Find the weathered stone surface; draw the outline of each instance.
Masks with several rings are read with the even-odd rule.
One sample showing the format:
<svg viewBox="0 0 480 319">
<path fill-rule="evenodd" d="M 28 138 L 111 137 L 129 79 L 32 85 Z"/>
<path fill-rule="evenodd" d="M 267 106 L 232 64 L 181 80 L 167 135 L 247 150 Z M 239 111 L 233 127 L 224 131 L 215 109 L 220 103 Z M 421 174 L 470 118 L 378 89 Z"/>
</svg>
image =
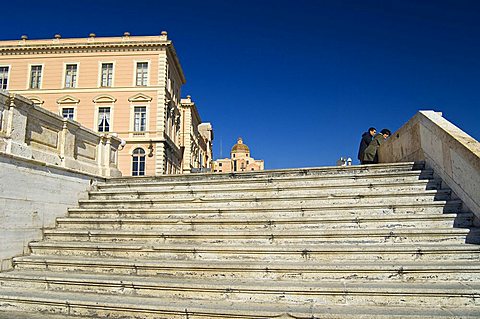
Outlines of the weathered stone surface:
<svg viewBox="0 0 480 319">
<path fill-rule="evenodd" d="M 116 152 L 120 143 L 118 138 L 100 135 L 58 115 L 37 106 L 31 101 L 19 95 L 0 92 L 0 262 L 0 270 L 11 268 L 11 258 L 28 252 L 28 242 L 41 239 L 43 228 L 54 226 L 56 217 L 65 216 L 67 208 L 75 206 L 82 193 L 86 191 L 94 181 L 102 180 L 107 176 L 118 176 Z"/>
<path fill-rule="evenodd" d="M 256 173 L 176 176 L 113 179 L 100 184 L 79 202 L 80 207 L 68 209 L 69 216 L 57 218 L 57 226 L 43 230 L 44 239 L 29 244 L 31 255 L 14 258 L 15 270 L 0 273 L 0 319 L 2 314 L 34 319 L 99 318 L 263 318 L 342 318 L 361 319 L 478 318 L 480 314 L 480 246 L 464 243 L 477 233 L 472 227 L 473 213 L 462 211 L 462 202 L 455 198 L 434 173 L 418 164 L 407 163 L 356 167 L 266 171 Z M 21 227 L 36 215 L 26 214 L 15 222 Z"/>
<path fill-rule="evenodd" d="M 12 94 L 8 95 L 4 92 L 0 92 L 0 113 L 1 117 L 0 130 L 0 155 L 5 156 L 16 157 L 34 162 L 41 165 L 62 167 L 72 171 L 106 177 L 121 175 L 117 167 L 117 151 L 121 141 L 114 136 L 100 135 L 82 126 L 78 123 L 64 118 L 41 107 L 37 106 L 30 100 L 18 95 Z"/>
<path fill-rule="evenodd" d="M 38 166 L 23 160 L 0 156 L 0 176 L 2 183 L 0 183 L 0 257 L 2 270 L 10 267 L 10 259 L 15 256 L 28 253 L 28 243 L 34 240 L 39 240 L 43 237 L 42 230 L 46 227 L 54 227 L 56 218 L 65 216 L 68 208 L 76 206 L 79 196 L 89 188 L 92 177 L 52 168 Z"/>
<path fill-rule="evenodd" d="M 379 158 L 381 162 L 386 163 L 408 161 L 426 161 L 427 166 L 431 167 L 449 186 L 466 205 L 480 219 L 480 143 L 444 118 L 441 113 L 430 111 L 420 111 L 385 142 L 379 149 Z"/>
</svg>

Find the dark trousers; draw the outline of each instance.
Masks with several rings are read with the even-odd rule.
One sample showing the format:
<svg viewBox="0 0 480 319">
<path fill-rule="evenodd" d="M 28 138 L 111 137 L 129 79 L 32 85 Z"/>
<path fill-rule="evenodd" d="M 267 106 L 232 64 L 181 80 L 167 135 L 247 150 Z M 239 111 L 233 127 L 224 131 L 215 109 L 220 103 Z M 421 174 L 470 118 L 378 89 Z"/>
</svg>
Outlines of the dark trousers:
<svg viewBox="0 0 480 319">
<path fill-rule="evenodd" d="M 373 161 L 361 161 L 361 163 L 362 165 L 367 164 L 374 164 L 377 162 Z"/>
</svg>

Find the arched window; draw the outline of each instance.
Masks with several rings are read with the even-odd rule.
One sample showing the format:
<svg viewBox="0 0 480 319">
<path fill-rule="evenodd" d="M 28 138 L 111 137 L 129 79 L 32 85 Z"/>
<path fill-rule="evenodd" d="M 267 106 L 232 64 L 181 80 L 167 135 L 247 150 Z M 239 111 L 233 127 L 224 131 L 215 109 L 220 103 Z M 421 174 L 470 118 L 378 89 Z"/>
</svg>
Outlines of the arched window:
<svg viewBox="0 0 480 319">
<path fill-rule="evenodd" d="M 145 151 L 141 148 L 137 148 L 133 151 L 132 158 L 132 176 L 141 176 L 145 175 L 145 158 L 146 160 Z"/>
</svg>

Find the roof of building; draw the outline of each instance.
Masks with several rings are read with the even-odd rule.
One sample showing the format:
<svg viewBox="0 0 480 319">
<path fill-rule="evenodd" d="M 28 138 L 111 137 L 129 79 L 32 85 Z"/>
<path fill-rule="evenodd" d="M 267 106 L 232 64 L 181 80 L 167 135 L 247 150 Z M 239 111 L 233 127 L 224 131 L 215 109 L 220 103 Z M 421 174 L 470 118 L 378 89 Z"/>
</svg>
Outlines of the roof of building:
<svg viewBox="0 0 480 319">
<path fill-rule="evenodd" d="M 176 65 L 183 83 L 187 83 L 172 41 L 168 39 L 167 32 L 163 30 L 160 35 L 150 36 L 132 36 L 129 32 L 125 32 L 123 36 L 113 37 L 98 37 L 92 33 L 87 37 L 81 38 L 63 38 L 58 33 L 51 39 L 30 39 L 24 34 L 20 40 L 0 40 L 0 55 L 10 55 L 30 53 L 34 54 L 71 53 L 94 52 L 109 52 L 117 50 L 157 50 L 163 47 L 168 47 L 167 51 L 172 57 Z"/>
<path fill-rule="evenodd" d="M 245 144 L 243 144 L 243 141 L 241 137 L 239 137 L 236 144 L 232 147 L 231 152 L 231 153 L 235 153 L 242 152 L 250 153 L 249 147 Z"/>
</svg>

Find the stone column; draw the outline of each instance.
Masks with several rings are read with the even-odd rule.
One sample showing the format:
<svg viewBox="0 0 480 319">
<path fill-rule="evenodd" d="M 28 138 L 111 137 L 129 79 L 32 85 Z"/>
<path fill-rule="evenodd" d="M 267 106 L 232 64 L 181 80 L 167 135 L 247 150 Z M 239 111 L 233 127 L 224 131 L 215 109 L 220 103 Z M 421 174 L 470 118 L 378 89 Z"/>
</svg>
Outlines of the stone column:
<svg viewBox="0 0 480 319">
<path fill-rule="evenodd" d="M 160 175 L 164 174 L 166 165 L 165 164 L 166 160 L 165 155 L 165 147 L 164 142 L 157 142 L 155 145 L 155 152 L 156 160 L 155 171 L 155 175 Z"/>
<path fill-rule="evenodd" d="M 121 172 L 117 169 L 118 155 L 118 148 L 121 142 L 118 138 L 105 134 L 99 139 L 97 161 L 100 172 L 99 173 L 103 176 L 112 177 L 116 177 L 121 176 Z"/>
<path fill-rule="evenodd" d="M 164 140 L 166 134 L 167 108 L 167 103 L 168 103 L 166 94 L 167 78 L 167 55 L 166 51 L 162 50 L 159 54 L 158 67 L 158 85 L 159 87 L 157 91 L 157 113 L 155 129 L 157 139 Z M 166 167 L 165 160 L 165 148 L 163 142 L 157 142 L 155 146 L 155 175 L 163 175 Z"/>
<path fill-rule="evenodd" d="M 76 160 L 75 158 L 76 136 L 76 132 L 80 126 L 80 125 L 68 119 L 63 119 L 63 126 L 62 130 L 59 135 L 59 151 L 62 162 L 62 167 L 70 167 L 74 166 Z"/>
<path fill-rule="evenodd" d="M 6 149 L 6 153 L 28 158 L 32 158 L 32 151 L 26 143 L 27 121 L 27 117 L 28 113 L 33 106 L 33 103 L 29 103 L 21 100 L 16 97 L 14 93 L 9 97 L 8 108 L 6 112 L 5 125 L 6 125 L 5 130 L 6 135 L 9 140 Z"/>
<path fill-rule="evenodd" d="M 183 173 L 190 173 L 192 165 L 192 142 L 191 138 L 192 130 L 192 111 L 190 107 L 186 107 L 184 114 L 184 130 L 183 134 L 184 144 L 185 150 L 184 148 L 183 163 Z"/>
</svg>

